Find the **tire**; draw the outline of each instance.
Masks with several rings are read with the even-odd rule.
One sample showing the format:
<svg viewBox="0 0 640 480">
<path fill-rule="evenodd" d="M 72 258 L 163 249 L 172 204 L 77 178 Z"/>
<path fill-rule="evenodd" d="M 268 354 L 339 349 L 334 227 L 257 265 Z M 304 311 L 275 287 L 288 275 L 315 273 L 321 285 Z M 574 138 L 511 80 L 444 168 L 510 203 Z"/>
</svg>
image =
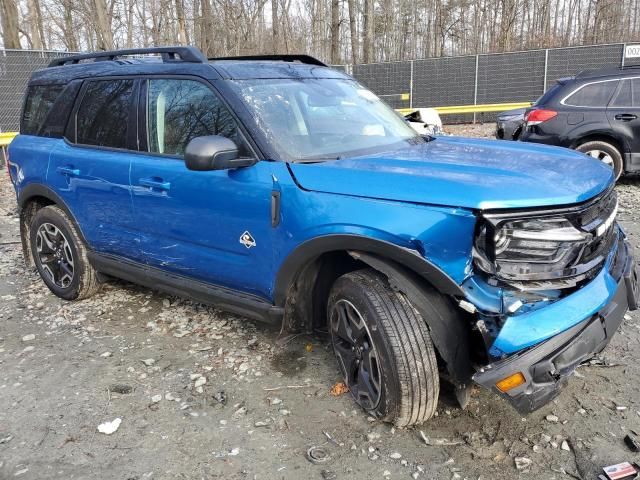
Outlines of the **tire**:
<svg viewBox="0 0 640 480">
<path fill-rule="evenodd" d="M 37 270 L 47 287 L 57 296 L 66 300 L 79 300 L 89 297 L 98 291 L 100 285 L 97 277 L 97 273 L 88 260 L 87 249 L 79 235 L 75 226 L 63 210 L 53 205 L 44 207 L 35 214 L 29 228 L 30 247 Z"/>
<path fill-rule="evenodd" d="M 439 393 L 439 376 L 435 351 L 428 328 L 424 320 L 403 294 L 392 289 L 384 276 L 370 268 L 349 273 L 337 279 L 330 292 L 328 303 L 328 327 L 339 368 L 355 401 L 370 415 L 400 427 L 422 423 L 432 417 L 436 410 Z"/>
<path fill-rule="evenodd" d="M 603 141 L 590 141 L 582 144 L 577 147 L 576 150 L 582 152 L 595 158 L 610 166 L 614 171 L 616 180 L 622 175 L 624 165 L 622 156 L 619 150 L 611 144 Z"/>
</svg>

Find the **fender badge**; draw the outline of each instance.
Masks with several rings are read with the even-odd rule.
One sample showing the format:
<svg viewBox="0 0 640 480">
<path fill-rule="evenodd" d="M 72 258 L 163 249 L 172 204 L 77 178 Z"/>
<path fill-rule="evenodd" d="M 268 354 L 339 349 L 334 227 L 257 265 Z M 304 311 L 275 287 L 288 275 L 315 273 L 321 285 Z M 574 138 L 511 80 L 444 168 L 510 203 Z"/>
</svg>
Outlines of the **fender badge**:
<svg viewBox="0 0 640 480">
<path fill-rule="evenodd" d="M 247 231 L 245 231 L 241 236 L 239 240 L 239 242 L 245 246 L 248 249 L 256 246 L 256 243 L 254 239 L 251 234 Z"/>
</svg>

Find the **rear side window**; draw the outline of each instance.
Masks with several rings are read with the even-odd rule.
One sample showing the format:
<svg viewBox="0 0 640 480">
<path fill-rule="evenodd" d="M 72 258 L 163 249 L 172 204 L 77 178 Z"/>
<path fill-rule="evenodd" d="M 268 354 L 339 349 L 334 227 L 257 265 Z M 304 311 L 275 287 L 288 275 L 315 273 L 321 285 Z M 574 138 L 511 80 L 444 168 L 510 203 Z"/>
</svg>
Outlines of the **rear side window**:
<svg viewBox="0 0 640 480">
<path fill-rule="evenodd" d="M 38 135 L 54 103 L 63 89 L 64 85 L 39 85 L 29 87 L 27 92 L 21 125 L 21 133 L 27 135 Z"/>
<path fill-rule="evenodd" d="M 609 106 L 616 107 L 640 107 L 640 78 L 635 78 L 633 79 L 628 79 L 622 80 L 620 88 L 616 96 Z"/>
<path fill-rule="evenodd" d="M 585 85 L 565 100 L 564 103 L 571 106 L 590 107 L 606 107 L 608 104 L 618 84 L 617 80 L 613 81 L 599 82 Z"/>
<path fill-rule="evenodd" d="M 112 80 L 90 81 L 86 89 L 82 101 L 78 109 L 76 119 L 76 142 L 80 144 L 100 146 L 115 148 L 127 148 L 127 129 L 131 102 L 133 98 L 134 80 L 128 79 Z"/>
</svg>

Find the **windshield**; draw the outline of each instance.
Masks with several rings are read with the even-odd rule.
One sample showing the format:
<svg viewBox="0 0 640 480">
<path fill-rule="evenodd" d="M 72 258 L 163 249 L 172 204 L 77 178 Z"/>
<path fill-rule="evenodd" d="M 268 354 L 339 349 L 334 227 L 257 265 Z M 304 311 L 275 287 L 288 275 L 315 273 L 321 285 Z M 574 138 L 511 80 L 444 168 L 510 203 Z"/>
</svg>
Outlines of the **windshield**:
<svg viewBox="0 0 640 480">
<path fill-rule="evenodd" d="M 290 161 L 320 161 L 382 151 L 404 142 L 423 142 L 422 137 L 418 136 L 395 111 L 382 102 L 377 96 L 353 80 L 335 79 L 251 79 L 232 82 L 254 117 L 258 126 L 274 145 L 282 159 Z"/>
</svg>

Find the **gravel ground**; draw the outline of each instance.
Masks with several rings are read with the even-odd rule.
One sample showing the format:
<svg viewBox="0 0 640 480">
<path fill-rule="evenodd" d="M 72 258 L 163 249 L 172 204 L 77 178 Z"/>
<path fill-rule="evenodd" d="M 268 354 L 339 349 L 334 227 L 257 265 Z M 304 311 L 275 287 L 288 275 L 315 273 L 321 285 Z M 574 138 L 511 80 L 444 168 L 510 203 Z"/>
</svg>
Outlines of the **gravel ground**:
<svg viewBox="0 0 640 480">
<path fill-rule="evenodd" d="M 639 377 L 640 315 L 629 314 L 615 339 L 597 362 L 581 367 L 557 401 L 524 418 L 493 394 L 477 389 L 467 410 L 461 411 L 447 393 L 442 396 L 436 417 L 419 428 L 399 430 L 373 420 L 355 407 L 348 395 L 332 396 L 329 389 L 339 378 L 325 337 L 283 337 L 262 325 L 208 307 L 121 282 L 107 283 L 95 297 L 81 302 L 65 302 L 53 296 L 33 271 L 25 268 L 20 250 L 15 200 L 4 169 L 0 171 L 0 479 L 212 479 L 338 479 L 351 478 L 500 479 L 527 478 L 544 479 L 595 478 L 601 466 L 640 459 L 626 448 L 622 439 L 631 429 L 640 432 L 640 398 Z M 620 219 L 637 249 L 639 233 L 637 206 L 640 202 L 640 180 L 630 177 L 618 186 L 621 202 Z M 452 133 L 490 137 L 493 126 L 446 127 Z M 305 457 L 310 447 L 321 447 L 330 458 L 323 464 L 313 464 Z M 99 425 L 121 419 L 118 430 L 109 435 L 98 431 Z"/>
</svg>

